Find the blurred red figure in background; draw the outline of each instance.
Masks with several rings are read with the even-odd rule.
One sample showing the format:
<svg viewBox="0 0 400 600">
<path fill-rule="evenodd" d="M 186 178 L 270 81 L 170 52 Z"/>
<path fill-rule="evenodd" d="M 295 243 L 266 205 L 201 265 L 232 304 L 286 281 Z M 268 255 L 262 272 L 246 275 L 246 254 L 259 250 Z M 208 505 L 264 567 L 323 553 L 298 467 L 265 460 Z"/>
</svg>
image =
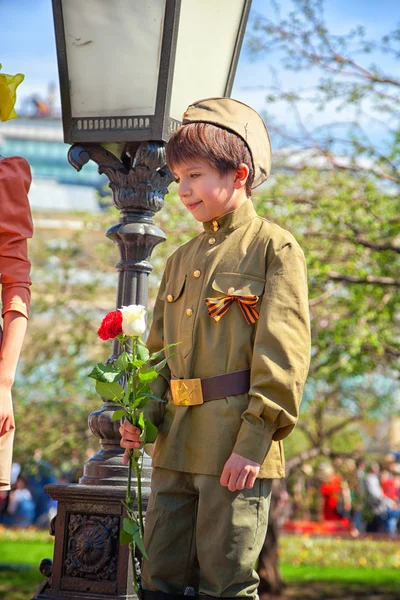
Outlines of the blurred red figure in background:
<svg viewBox="0 0 400 600">
<path fill-rule="evenodd" d="M 322 515 L 324 520 L 337 520 L 342 518 L 342 516 L 338 511 L 338 505 L 341 498 L 341 477 L 335 473 L 331 465 L 326 465 L 321 472 L 323 482 L 320 487 L 320 493 L 322 497 Z"/>
</svg>

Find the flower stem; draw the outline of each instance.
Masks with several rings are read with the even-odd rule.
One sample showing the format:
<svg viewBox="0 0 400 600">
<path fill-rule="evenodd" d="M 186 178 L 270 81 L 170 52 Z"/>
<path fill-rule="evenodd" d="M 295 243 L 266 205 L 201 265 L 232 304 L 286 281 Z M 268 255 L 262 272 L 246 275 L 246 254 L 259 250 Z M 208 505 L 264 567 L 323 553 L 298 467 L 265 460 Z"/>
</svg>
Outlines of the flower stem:
<svg viewBox="0 0 400 600">
<path fill-rule="evenodd" d="M 130 510 L 132 510 L 131 486 L 131 483 L 132 469 L 134 457 L 133 456 L 133 450 L 130 449 L 129 452 L 128 473 L 128 481 L 126 497 L 126 502 L 129 507 Z"/>
<path fill-rule="evenodd" d="M 138 458 L 135 462 L 136 475 L 137 479 L 137 503 L 139 520 L 140 532 L 142 540 L 144 539 L 144 524 L 142 504 L 142 496 L 141 475 L 141 471 L 142 471 L 140 463 Z"/>
<path fill-rule="evenodd" d="M 131 561 L 133 572 L 132 571 L 133 579 L 133 586 L 136 594 L 139 600 L 141 600 L 141 591 L 138 582 L 136 570 L 135 551 L 135 542 L 131 542 L 129 545 L 131 557 Z"/>
</svg>

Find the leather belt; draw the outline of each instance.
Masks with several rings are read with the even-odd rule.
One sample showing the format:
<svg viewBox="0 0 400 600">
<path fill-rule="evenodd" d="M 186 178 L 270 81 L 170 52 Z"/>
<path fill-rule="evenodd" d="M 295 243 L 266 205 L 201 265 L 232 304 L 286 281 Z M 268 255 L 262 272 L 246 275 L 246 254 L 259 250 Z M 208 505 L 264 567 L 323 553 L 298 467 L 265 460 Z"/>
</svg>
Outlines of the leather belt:
<svg viewBox="0 0 400 600">
<path fill-rule="evenodd" d="M 250 388 L 250 369 L 247 369 L 225 374 L 199 379 L 179 379 L 172 375 L 170 384 L 173 403 L 179 406 L 193 406 L 202 404 L 206 402 L 240 394 L 247 393 Z"/>
</svg>

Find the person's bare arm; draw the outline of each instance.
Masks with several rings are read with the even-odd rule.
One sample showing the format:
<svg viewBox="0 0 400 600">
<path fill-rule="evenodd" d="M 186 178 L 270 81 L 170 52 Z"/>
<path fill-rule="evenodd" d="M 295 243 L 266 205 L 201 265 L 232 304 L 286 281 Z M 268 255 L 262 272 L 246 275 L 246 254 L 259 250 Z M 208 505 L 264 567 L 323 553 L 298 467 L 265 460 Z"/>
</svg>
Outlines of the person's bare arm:
<svg viewBox="0 0 400 600">
<path fill-rule="evenodd" d="M 0 436 L 4 435 L 6 432 L 15 427 L 12 406 L 12 399 L 11 390 L 14 382 L 17 365 L 26 331 L 27 325 L 27 317 L 16 311 L 8 311 L 4 314 L 3 323 L 3 332 L 0 349 Z"/>
</svg>

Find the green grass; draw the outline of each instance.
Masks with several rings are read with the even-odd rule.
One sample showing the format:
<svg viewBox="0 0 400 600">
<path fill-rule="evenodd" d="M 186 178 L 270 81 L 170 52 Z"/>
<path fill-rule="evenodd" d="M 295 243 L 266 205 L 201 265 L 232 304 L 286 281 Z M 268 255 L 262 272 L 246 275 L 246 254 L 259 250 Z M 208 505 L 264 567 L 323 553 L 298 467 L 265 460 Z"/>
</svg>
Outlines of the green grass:
<svg viewBox="0 0 400 600">
<path fill-rule="evenodd" d="M 327 584 L 337 588 L 341 586 L 344 590 L 358 586 L 364 590 L 378 593 L 393 592 L 400 597 L 400 541 L 348 540 L 337 538 L 314 538 L 307 536 L 283 536 L 280 545 L 280 557 L 283 579 L 301 593 L 304 585 L 308 588 L 311 584 Z M 33 530 L 10 530 L 0 529 L 0 600 L 26 600 L 30 598 L 43 578 L 39 571 L 40 560 L 53 557 L 53 539 L 46 533 Z M 320 598 L 328 597 L 323 592 Z"/>
<path fill-rule="evenodd" d="M 26 600 L 32 597 L 33 593 L 44 578 L 38 569 L 42 558 L 53 558 L 53 540 L 47 533 L 30 530 L 19 531 L 15 530 L 0 530 L 0 600 Z"/>
<path fill-rule="evenodd" d="M 294 566 L 286 564 L 281 565 L 282 576 L 286 583 L 317 582 L 336 582 L 348 585 L 362 585 L 370 588 L 374 587 L 385 588 L 386 591 L 400 592 L 400 570 L 392 568 L 369 569 L 358 567 L 347 567 L 344 569 L 339 569 L 335 566 L 328 567 L 314 566 Z"/>
<path fill-rule="evenodd" d="M 43 576 L 37 571 L 30 570 L 25 572 L 19 571 L 12 571 L 8 570 L 4 571 L 0 570 L 0 600 L 26 600 L 30 599 L 40 583 L 43 581 Z"/>
<path fill-rule="evenodd" d="M 43 558 L 53 558 L 53 544 L 50 543 L 30 541 L 26 542 L 20 541 L 16 542 L 4 541 L 0 541 L 0 566 L 5 563 L 12 563 L 28 565 L 38 570 L 40 563 Z"/>
<path fill-rule="evenodd" d="M 400 569 L 400 541 L 363 539 L 346 539 L 330 537 L 314 537 L 304 535 L 300 536 L 282 536 L 280 543 L 280 555 L 282 563 L 297 566 L 335 567 L 341 573 L 344 569 L 360 567 L 365 570 L 370 570 L 390 568 L 395 569 Z"/>
</svg>

